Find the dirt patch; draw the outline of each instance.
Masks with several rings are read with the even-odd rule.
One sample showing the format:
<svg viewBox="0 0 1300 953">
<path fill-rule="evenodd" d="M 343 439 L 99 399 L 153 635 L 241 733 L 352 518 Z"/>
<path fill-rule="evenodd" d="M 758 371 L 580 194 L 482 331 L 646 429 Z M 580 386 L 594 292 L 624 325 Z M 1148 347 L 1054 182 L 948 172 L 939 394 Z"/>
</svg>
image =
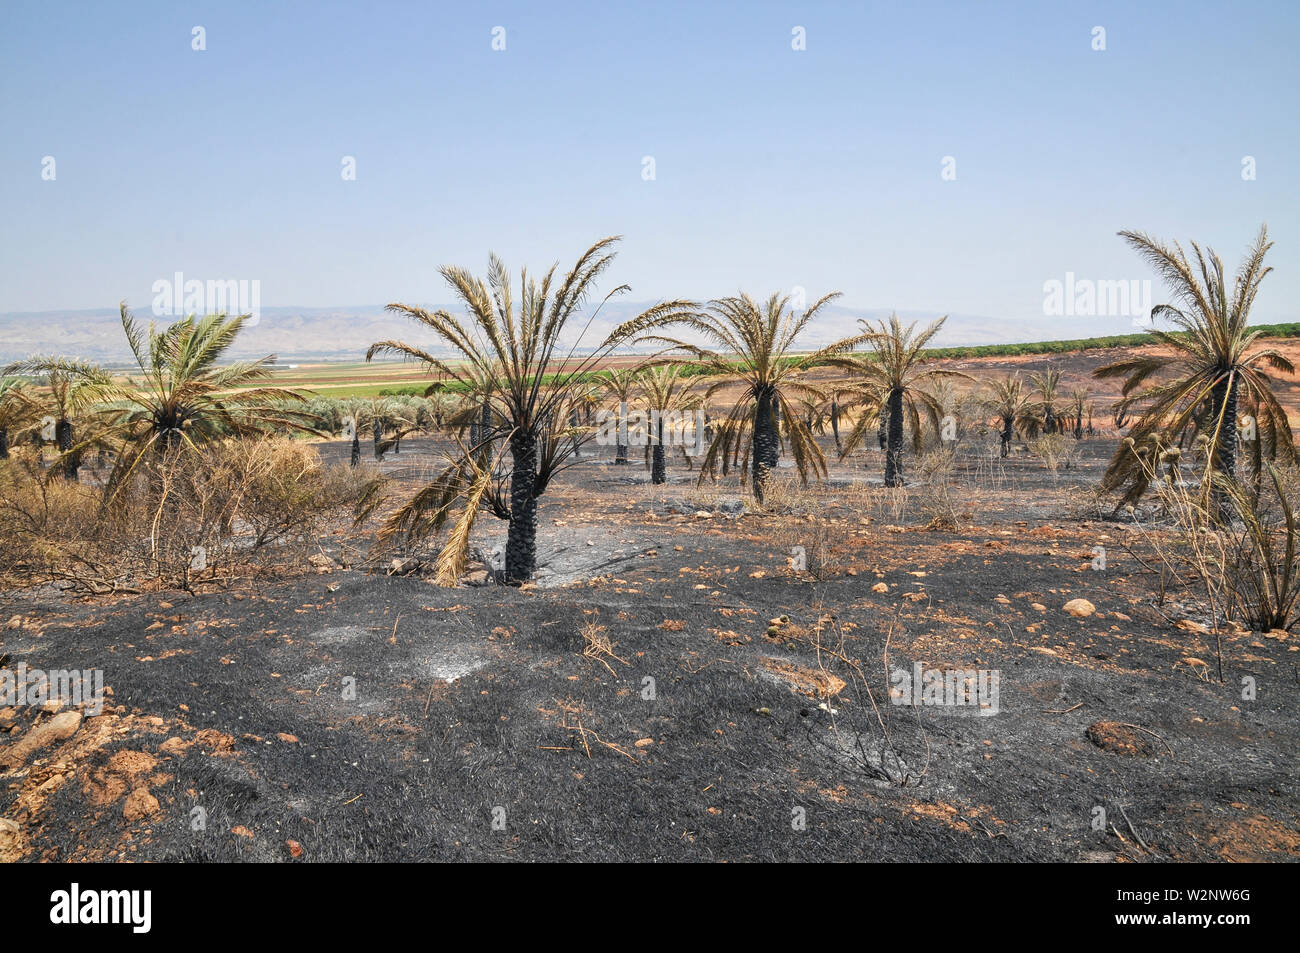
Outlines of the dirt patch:
<svg viewBox="0 0 1300 953">
<path fill-rule="evenodd" d="M 1132 756 L 1151 757 L 1155 752 L 1153 745 L 1136 729 L 1128 725 L 1111 721 L 1099 721 L 1089 725 L 1085 732 L 1088 739 L 1098 748 L 1111 753 Z"/>
<path fill-rule="evenodd" d="M 793 691 L 810 697 L 831 698 L 839 694 L 846 686 L 845 680 L 827 672 L 800 665 L 781 658 L 766 657 L 761 660 L 765 669 L 788 683 Z"/>
</svg>

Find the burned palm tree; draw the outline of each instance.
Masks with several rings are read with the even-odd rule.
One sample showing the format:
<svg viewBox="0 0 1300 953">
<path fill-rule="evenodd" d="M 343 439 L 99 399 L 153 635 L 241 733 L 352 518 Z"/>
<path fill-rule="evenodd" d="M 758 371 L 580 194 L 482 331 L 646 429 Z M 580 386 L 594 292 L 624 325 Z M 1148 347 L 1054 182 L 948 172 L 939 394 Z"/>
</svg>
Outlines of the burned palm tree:
<svg viewBox="0 0 1300 953">
<path fill-rule="evenodd" d="M 394 340 L 375 342 L 367 352 L 367 360 L 386 351 L 414 361 L 468 388 L 476 378 L 495 378 L 496 383 L 487 399 L 492 421 L 468 446 L 461 446 L 441 474 L 392 515 L 381 530 L 381 540 L 417 540 L 443 528 L 457 502 L 463 509 L 438 557 L 438 578 L 443 584 L 454 585 L 466 563 L 474 521 L 483 508 L 509 523 L 504 574 L 508 582 L 523 583 L 536 572 L 537 502 L 580 438 L 562 427 L 572 392 L 599 363 L 635 329 L 614 333 L 586 356 L 576 356 L 577 341 L 561 354 L 561 337 L 613 260 L 616 238 L 606 238 L 590 247 L 567 274 L 557 275 L 555 265 L 538 280 L 521 272 L 517 299 L 506 266 L 493 254 L 486 282 L 460 267 L 444 266 L 439 272 L 467 310 L 467 319 L 396 302 L 388 310 L 406 316 L 458 353 L 460 362 L 444 360 L 419 347 Z M 654 306 L 633 322 L 651 322 L 694 309 L 690 302 L 673 301 Z M 502 448 L 490 456 L 484 451 L 493 444 Z M 620 285 L 605 300 L 628 289 Z M 508 451 L 511 463 L 504 469 L 504 455 Z"/>
<path fill-rule="evenodd" d="M 1229 287 L 1221 260 L 1213 251 L 1192 243 L 1194 262 L 1177 242 L 1170 246 L 1137 231 L 1119 233 L 1160 275 L 1172 289 L 1173 301 L 1153 308 L 1151 318 L 1167 318 L 1177 330 L 1147 329 L 1154 342 L 1164 345 L 1172 354 L 1143 353 L 1095 370 L 1098 378 L 1123 378 L 1122 396 L 1115 406 L 1116 413 L 1136 412 L 1139 418 L 1128 434 L 1134 442 L 1121 444 L 1102 481 L 1103 491 L 1122 491 L 1120 505 L 1135 502 L 1146 490 L 1150 477 L 1133 449 L 1156 440 L 1171 446 L 1196 429 L 1204 440 L 1206 471 L 1201 486 L 1210 488 L 1214 472 L 1230 480 L 1235 476 L 1240 403 L 1252 407 L 1251 429 L 1262 458 L 1296 461 L 1296 452 L 1287 414 L 1274 393 L 1267 369 L 1294 375 L 1293 363 L 1278 349 L 1258 344 L 1260 334 L 1248 327 L 1249 314 L 1262 280 L 1272 269 L 1263 263 L 1272 244 L 1262 226 Z M 1220 493 L 1220 511 L 1226 509 L 1226 496 Z"/>
<path fill-rule="evenodd" d="M 798 409 L 805 400 L 824 401 L 827 395 L 819 386 L 799 378 L 803 371 L 854 348 L 866 338 L 859 334 L 807 355 L 795 356 L 794 343 L 820 309 L 839 296 L 838 292 L 823 297 L 800 314 L 790 308 L 790 297 L 774 294 L 761 304 L 745 294 L 711 301 L 702 313 L 668 315 L 650 322 L 629 322 L 622 329 L 640 332 L 653 328 L 682 327 L 702 337 L 712 348 L 660 334 L 646 334 L 639 340 L 663 345 L 673 362 L 686 362 L 718 378 L 701 395 L 706 402 L 718 392 L 739 382 L 743 391 L 726 418 L 714 425 L 714 437 L 702 460 L 700 479 L 715 475 L 720 466 L 724 475 L 738 458 L 743 479 L 752 462 L 753 494 L 761 504 L 765 485 L 780 456 L 783 440 L 789 446 L 798 477 L 806 484 L 810 475 L 820 478 L 826 474 L 825 458 Z"/>
<path fill-rule="evenodd" d="M 897 316 L 893 314 L 887 323 L 883 321 L 877 326 L 867 321 L 861 322 L 868 351 L 832 359 L 830 363 L 849 372 L 853 406 L 862 408 L 857 423 L 845 441 L 843 454 L 849 453 L 858 446 L 867 431 L 885 415 L 887 422 L 885 472 L 885 486 L 893 487 L 903 485 L 902 457 L 906 422 L 912 434 L 914 451 L 919 452 L 924 442 L 923 415 L 937 432 L 944 414 L 942 405 L 933 393 L 933 386 L 943 378 L 970 379 L 965 374 L 932 365 L 922 353 L 924 347 L 940 330 L 946 318 L 940 318 L 917 333 L 915 323 L 903 328 Z"/>
<path fill-rule="evenodd" d="M 652 484 L 659 485 L 666 483 L 666 441 L 671 440 L 685 446 L 685 430 L 681 416 L 701 406 L 700 396 L 694 392 L 692 382 L 682 374 L 683 367 L 672 365 L 660 365 L 646 368 L 639 373 L 637 378 L 640 391 L 648 404 L 650 430 L 648 444 L 652 460 Z"/>
<path fill-rule="evenodd" d="M 76 424 L 93 422 L 85 415 L 116 391 L 112 378 L 98 366 L 87 362 L 55 356 L 43 356 L 16 362 L 4 369 L 3 375 L 34 376 L 43 387 L 36 393 L 36 402 L 33 409 L 40 427 L 34 432 L 38 440 L 52 440 L 59 451 L 63 478 L 72 482 L 77 482 L 83 448 L 76 440 Z"/>
<path fill-rule="evenodd" d="M 271 376 L 275 355 L 223 365 L 219 363 L 240 332 L 247 315 L 229 317 L 220 313 L 199 318 L 192 315 L 163 328 L 140 328 L 124 304 L 119 308 L 123 329 L 142 376 L 112 391 L 113 402 L 103 408 L 108 428 L 118 441 L 118 458 L 108 482 L 113 488 L 122 485 L 147 453 L 162 454 L 172 450 L 190 449 L 215 438 L 257 436 L 288 430 L 314 432 L 304 396 L 292 390 L 263 384 Z"/>
<path fill-rule="evenodd" d="M 985 405 L 999 420 L 1000 457 L 1005 458 L 1009 456 L 1016 429 L 1025 419 L 1030 398 L 1026 392 L 1019 374 L 1012 374 L 1002 379 L 989 382 Z"/>
<path fill-rule="evenodd" d="M 33 419 L 37 409 L 37 402 L 25 381 L 15 377 L 0 378 L 0 460 L 9 458 L 11 437 L 17 434 Z"/>
<path fill-rule="evenodd" d="M 595 378 L 603 388 L 606 396 L 615 402 L 616 451 L 614 465 L 628 465 L 628 447 L 624 440 L 627 434 L 629 402 L 639 386 L 637 368 L 609 368 L 598 373 Z"/>
<path fill-rule="evenodd" d="M 1082 440 L 1085 427 L 1085 421 L 1089 416 L 1089 392 L 1085 389 L 1076 389 L 1067 394 L 1067 405 L 1066 418 L 1076 440 Z"/>
<path fill-rule="evenodd" d="M 1029 380 L 1031 397 L 1025 415 L 1025 430 L 1032 436 L 1057 434 L 1063 430 L 1066 412 L 1061 392 L 1061 373 L 1056 367 L 1049 365 L 1044 371 L 1030 374 Z"/>
</svg>

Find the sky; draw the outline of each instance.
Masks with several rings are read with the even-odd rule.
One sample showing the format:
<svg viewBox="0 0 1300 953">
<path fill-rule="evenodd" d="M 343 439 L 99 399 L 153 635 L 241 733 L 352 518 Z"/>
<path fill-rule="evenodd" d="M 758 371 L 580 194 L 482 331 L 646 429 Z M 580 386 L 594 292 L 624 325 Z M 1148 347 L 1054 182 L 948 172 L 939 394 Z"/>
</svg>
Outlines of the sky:
<svg viewBox="0 0 1300 953">
<path fill-rule="evenodd" d="M 0 13 L 0 313 L 150 305 L 153 283 L 181 271 L 188 278 L 260 281 L 262 308 L 449 301 L 436 267 L 458 263 L 481 273 L 492 250 L 516 268 L 569 264 L 598 237 L 625 236 L 608 284 L 630 284 L 636 300 L 806 289 L 809 300 L 836 289 L 851 306 L 1041 319 L 1048 280 L 1139 280 L 1153 275 L 1114 233 L 1124 228 L 1213 245 L 1232 268 L 1264 220 L 1276 242 L 1254 321 L 1297 320 L 1300 280 L 1300 2 L 738 3 L 74 3 L 1 1 Z M 1064 337 L 1086 335 L 1087 317 L 1061 317 Z"/>
</svg>

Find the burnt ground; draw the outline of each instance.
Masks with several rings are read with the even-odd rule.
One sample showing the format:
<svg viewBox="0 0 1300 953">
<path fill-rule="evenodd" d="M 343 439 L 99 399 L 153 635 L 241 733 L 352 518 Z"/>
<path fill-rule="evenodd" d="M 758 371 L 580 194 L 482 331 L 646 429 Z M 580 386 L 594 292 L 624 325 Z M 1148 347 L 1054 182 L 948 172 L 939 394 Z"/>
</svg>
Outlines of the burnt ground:
<svg viewBox="0 0 1300 953">
<path fill-rule="evenodd" d="M 652 487 L 641 465 L 613 468 L 606 453 L 565 473 L 541 506 L 539 586 L 439 588 L 418 572 L 397 576 L 350 566 L 336 538 L 332 564 L 227 590 L 85 600 L 42 589 L 0 595 L 3 652 L 32 668 L 101 669 L 110 692 L 104 712 L 32 751 L 25 742 L 56 716 L 27 706 L 1 711 L 0 855 L 9 860 L 706 860 L 1077 861 L 1294 860 L 1300 857 L 1296 635 L 1224 631 L 1224 681 L 1217 680 L 1214 639 L 1187 593 L 1158 604 L 1131 529 L 1088 503 L 1111 440 L 1085 440 L 1074 468 L 1053 473 L 1023 454 L 1002 465 L 980 447 L 965 451 L 949 491 L 963 520 L 957 531 L 928 530 L 923 488 L 885 499 L 877 451 L 832 468 L 830 487 L 791 501 L 791 516 L 740 511 L 735 487 L 694 489 L 694 475 L 673 459 L 667 487 Z M 995 669 L 1000 684 L 998 711 L 890 703 L 890 668 Z M 426 446 L 417 441 L 384 465 L 399 478 L 417 478 Z M 815 574 L 790 568 L 791 546 L 803 544 L 825 562 Z M 504 540 L 504 524 L 485 518 L 479 540 L 485 553 Z M 611 639 L 612 656 L 584 657 L 584 631 Z M 1096 605 L 1086 618 L 1062 611 L 1076 597 Z M 1242 700 L 1242 677 L 1256 679 L 1257 699 Z M 1094 570 L 1095 546 L 1106 547 L 1106 569 Z M 818 537 L 804 510 L 826 517 Z"/>
</svg>

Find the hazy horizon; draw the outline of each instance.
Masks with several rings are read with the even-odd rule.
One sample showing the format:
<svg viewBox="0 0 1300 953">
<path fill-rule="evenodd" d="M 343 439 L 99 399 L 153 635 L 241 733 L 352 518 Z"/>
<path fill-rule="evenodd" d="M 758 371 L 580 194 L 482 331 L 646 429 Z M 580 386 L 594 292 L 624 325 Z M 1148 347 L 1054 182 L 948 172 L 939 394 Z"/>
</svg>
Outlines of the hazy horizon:
<svg viewBox="0 0 1300 953">
<path fill-rule="evenodd" d="M 375 4 L 53 6 L 18 2 L 0 8 L 0 113 L 8 133 L 0 159 L 0 314 L 112 308 L 123 297 L 146 316 L 154 282 L 180 272 L 199 279 L 259 281 L 262 308 L 360 308 L 336 302 L 445 301 L 438 265 L 458 263 L 481 274 L 493 249 L 514 269 L 570 265 L 596 238 L 622 233 L 625 243 L 601 290 L 628 283 L 637 301 L 805 288 L 810 301 L 833 289 L 861 308 L 993 316 L 1008 323 L 1043 319 L 1044 283 L 1073 274 L 1092 281 L 1145 281 L 1154 276 L 1115 233 L 1134 228 L 1164 239 L 1211 244 L 1233 269 L 1262 221 L 1277 240 L 1253 316 L 1259 322 L 1290 321 L 1300 289 L 1300 121 L 1289 100 L 1300 83 L 1300 9 L 1281 1 L 1236 8 L 1220 3 L 961 6 L 934 2 L 867 11 L 826 4 L 757 3 L 740 9 L 499 5 L 484 9 Z M 1186 54 L 1212 43 L 1221 62 L 1240 65 L 1244 76 L 1199 68 Z"/>
</svg>

